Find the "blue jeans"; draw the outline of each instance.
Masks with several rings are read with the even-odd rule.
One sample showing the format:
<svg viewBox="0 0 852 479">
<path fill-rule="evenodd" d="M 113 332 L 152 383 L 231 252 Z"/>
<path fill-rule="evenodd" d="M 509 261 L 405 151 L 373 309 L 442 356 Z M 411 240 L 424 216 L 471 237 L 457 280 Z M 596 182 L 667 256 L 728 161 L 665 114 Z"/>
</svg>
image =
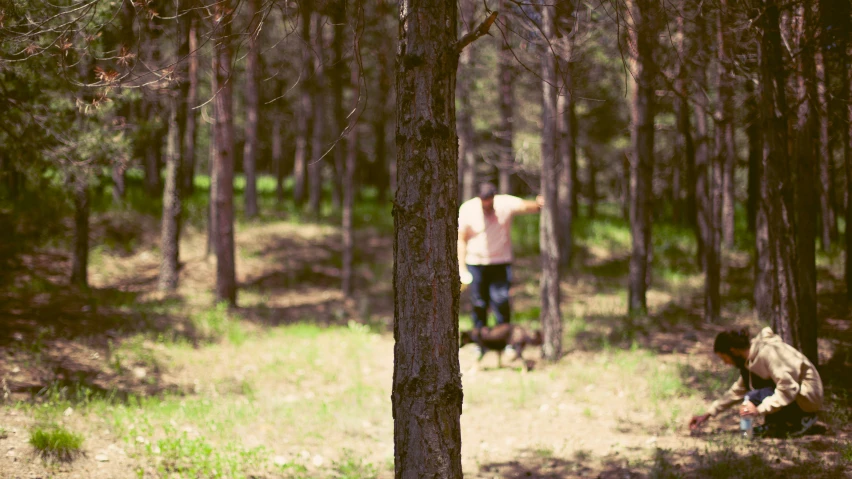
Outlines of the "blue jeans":
<svg viewBox="0 0 852 479">
<path fill-rule="evenodd" d="M 509 295 L 511 280 L 511 264 L 497 264 L 493 265 L 466 265 L 472 276 L 472 282 L 470 286 L 470 293 L 473 310 L 474 328 L 480 328 L 487 325 L 487 313 L 490 306 L 494 313 L 497 324 L 508 323 L 511 319 Z"/>
<path fill-rule="evenodd" d="M 772 414 L 765 415 L 765 424 L 778 426 L 782 427 L 790 425 L 799 425 L 802 419 L 809 414 L 802 410 L 795 401 Z M 771 396 L 775 393 L 775 389 L 770 387 L 750 391 L 745 396 L 756 406 L 760 405 L 765 399 Z"/>
</svg>

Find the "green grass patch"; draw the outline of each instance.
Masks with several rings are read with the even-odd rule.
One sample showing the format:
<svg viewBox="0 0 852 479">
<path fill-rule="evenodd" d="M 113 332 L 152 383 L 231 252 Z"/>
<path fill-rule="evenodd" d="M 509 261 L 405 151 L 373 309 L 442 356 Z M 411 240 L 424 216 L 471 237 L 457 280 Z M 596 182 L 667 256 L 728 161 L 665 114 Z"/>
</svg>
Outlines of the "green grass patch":
<svg viewBox="0 0 852 479">
<path fill-rule="evenodd" d="M 36 426 L 30 433 L 29 443 L 36 451 L 39 456 L 47 460 L 70 461 L 80 454 L 84 439 L 82 435 L 70 431 L 59 425 L 50 425 L 48 426 Z"/>
</svg>

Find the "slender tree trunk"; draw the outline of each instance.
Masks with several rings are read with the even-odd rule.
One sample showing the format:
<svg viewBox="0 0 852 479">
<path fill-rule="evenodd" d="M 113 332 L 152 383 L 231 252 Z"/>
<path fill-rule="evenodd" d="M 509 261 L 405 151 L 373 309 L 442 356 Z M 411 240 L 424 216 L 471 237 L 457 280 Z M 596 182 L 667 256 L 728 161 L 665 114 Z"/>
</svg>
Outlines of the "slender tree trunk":
<svg viewBox="0 0 852 479">
<path fill-rule="evenodd" d="M 70 283 L 83 289 L 88 287 L 89 226 L 90 204 L 90 198 L 87 174 L 83 171 L 76 171 L 72 178 L 74 195 L 75 218 L 74 223 L 74 245 Z"/>
<path fill-rule="evenodd" d="M 387 188 L 390 194 L 390 198 L 393 199 L 396 189 L 396 158 L 395 154 L 387 154 L 388 106 L 390 102 L 387 98 L 383 98 L 378 107 L 374 109 L 376 116 L 376 121 L 374 125 L 375 154 L 378 165 L 383 165 L 386 169 L 388 177 L 388 181 Z M 390 57 L 381 49 L 378 54 L 378 72 L 379 78 L 378 83 L 380 87 L 381 91 L 389 92 L 393 91 L 392 79 L 390 73 L 392 69 L 388 64 Z M 383 196 L 383 200 L 388 198 Z"/>
<path fill-rule="evenodd" d="M 347 136 L 347 146 L 344 176 L 343 181 L 343 215 L 342 219 L 343 235 L 343 251 L 342 284 L 343 294 L 348 298 L 353 298 L 354 280 L 353 264 L 355 244 L 354 239 L 353 216 L 355 190 L 354 177 L 358 151 L 358 132 L 357 123 L 352 125 Z M 359 53 L 360 45 L 356 37 L 353 48 L 356 57 L 350 67 L 350 83 L 353 90 L 352 95 L 353 100 L 352 110 L 354 110 L 353 119 L 358 117 L 360 85 L 360 76 Z"/>
<path fill-rule="evenodd" d="M 717 143 L 717 155 L 721 156 L 719 163 L 721 179 L 721 212 L 715 214 L 720 217 L 722 238 L 727 248 L 733 248 L 735 236 L 735 201 L 734 174 L 737 161 L 734 128 L 734 47 L 731 35 L 731 29 L 735 22 L 730 0 L 720 0 L 719 12 L 717 16 L 718 60 L 717 74 L 718 78 L 720 115 L 721 121 L 716 125 L 721 131 L 716 133 Z"/>
<path fill-rule="evenodd" d="M 169 98 L 169 114 L 166 156 L 166 173 L 163 197 L 163 210 L 161 230 L 161 242 L 162 258 L 160 268 L 158 288 L 162 291 L 173 291 L 178 287 L 179 269 L 179 248 L 181 208 L 180 191 L 180 157 L 179 153 L 180 135 L 177 118 L 178 114 L 178 102 L 183 100 Z"/>
<path fill-rule="evenodd" d="M 301 2 L 300 9 L 302 44 L 302 55 L 299 105 L 297 115 L 294 167 L 294 201 L 298 206 L 304 203 L 307 178 L 307 166 L 312 155 L 310 146 L 311 142 L 314 113 L 313 109 L 312 96 L 313 57 L 309 45 L 312 45 L 311 34 L 311 11 L 306 2 Z"/>
<path fill-rule="evenodd" d="M 236 282 L 235 259 L 233 194 L 234 162 L 233 147 L 234 149 L 231 67 L 232 63 L 231 30 L 233 11 L 229 0 L 222 0 L 221 7 L 223 13 L 222 18 L 217 26 L 217 36 L 215 46 L 213 70 L 218 88 L 218 93 L 215 98 L 215 120 L 216 154 L 214 165 L 214 171 L 216 186 L 216 242 L 215 246 L 217 261 L 216 297 L 218 301 L 227 301 L 232 307 L 236 305 L 237 286 Z"/>
<path fill-rule="evenodd" d="M 731 50 L 730 37 L 727 28 L 730 23 L 728 0 L 721 0 L 716 14 L 717 52 L 718 57 L 717 78 L 718 99 L 717 103 L 715 135 L 715 149 L 710 175 L 709 236 L 705 246 L 706 279 L 705 284 L 705 321 L 719 322 L 721 301 L 720 293 L 721 281 L 721 247 L 723 235 L 727 241 L 727 234 L 733 233 L 726 230 L 727 219 L 724 215 L 733 211 L 725 211 L 725 188 L 727 168 L 735 160 L 729 156 L 733 151 L 732 145 L 733 97 L 733 89 L 730 78 L 731 62 Z"/>
<path fill-rule="evenodd" d="M 561 176 L 557 184 L 558 196 L 557 225 L 560 251 L 560 266 L 565 269 L 569 266 L 572 254 L 573 242 L 573 222 L 576 215 L 576 191 L 578 187 L 577 174 L 577 124 L 573 94 L 573 74 L 570 62 L 562 62 L 563 95 L 558 97 L 556 109 L 559 141 L 558 150 L 562 165 Z"/>
<path fill-rule="evenodd" d="M 737 161 L 736 150 L 734 125 L 733 120 L 733 109 L 730 109 L 731 119 L 725 126 L 724 135 L 726 139 L 726 144 L 727 152 L 725 156 L 725 162 L 723 165 L 723 182 L 722 229 L 725 248 L 730 249 L 734 248 L 735 238 L 735 207 L 736 203 L 735 186 L 735 170 Z M 733 108 L 733 102 L 731 102 L 731 108 Z"/>
<path fill-rule="evenodd" d="M 502 39 L 498 59 L 498 80 L 500 121 L 497 139 L 499 162 L 499 174 L 498 191 L 502 194 L 509 194 L 513 193 L 512 182 L 512 173 L 514 169 L 514 163 L 515 155 L 513 147 L 514 133 L 513 123 L 514 119 L 514 99 L 513 90 L 515 61 L 511 46 L 506 39 Z M 508 15 L 502 18 L 504 31 L 510 31 L 512 27 Z M 499 11 L 504 12 L 509 10 L 509 0 L 501 0 Z"/>
<path fill-rule="evenodd" d="M 276 202 L 279 206 L 283 205 L 284 199 L 284 175 L 283 166 L 282 121 L 281 116 L 276 114 L 273 120 L 272 147 L 272 155 L 273 169 L 276 180 Z"/>
<path fill-rule="evenodd" d="M 111 174 L 113 182 L 112 193 L 114 205 L 122 205 L 126 192 L 126 166 L 124 161 L 117 161 L 112 167 Z"/>
<path fill-rule="evenodd" d="M 394 246 L 395 340 L 392 406 L 394 422 L 395 478 L 429 477 L 462 478 L 460 417 L 463 397 L 458 358 L 458 328 L 459 288 L 457 254 L 457 169 L 458 161 L 454 93 L 458 58 L 453 48 L 457 39 L 457 0 L 400 0 L 399 5 L 400 32 L 397 66 L 397 149 L 399 182 L 394 206 L 395 234 Z"/>
<path fill-rule="evenodd" d="M 545 359 L 556 362 L 562 355 L 562 321 L 560 307 L 560 236 L 558 231 L 560 220 L 557 211 L 559 206 L 556 176 L 556 164 L 558 125 L 557 93 L 558 83 L 556 71 L 556 57 L 547 45 L 542 52 L 542 77 L 543 95 L 542 112 L 541 193 L 544 198 L 544 206 L 542 210 L 540 224 L 540 244 L 542 268 L 541 283 L 541 293 L 542 299 L 541 318 L 543 337 L 542 354 Z M 555 9 L 554 5 L 542 4 L 542 34 L 549 44 L 555 37 Z"/>
<path fill-rule="evenodd" d="M 815 27 L 813 7 L 809 5 L 797 7 L 798 26 L 796 34 L 799 45 L 797 85 L 798 89 L 798 123 L 796 127 L 796 210 L 796 240 L 798 267 L 799 322 L 793 345 L 803 352 L 814 364 L 818 364 L 817 339 L 817 295 L 815 249 L 815 239 L 817 235 L 816 213 L 819 207 L 817 200 L 815 165 L 814 159 L 819 157 L 819 147 L 813 142 L 819 138 L 819 127 L 815 102 L 818 97 L 817 89 L 814 40 Z"/>
<path fill-rule="evenodd" d="M 184 20 L 186 27 L 188 65 L 188 81 L 180 87 L 185 88 L 184 96 L 185 100 L 183 118 L 178 118 L 179 124 L 184 121 L 184 126 L 179 129 L 183 132 L 182 140 L 183 146 L 181 165 L 181 192 L 184 197 L 188 197 L 194 192 L 195 153 L 197 122 L 198 115 L 196 109 L 198 92 L 198 71 L 199 61 L 198 57 L 197 22 L 197 16 L 187 13 L 188 20 Z"/>
<path fill-rule="evenodd" d="M 151 196 L 155 196 L 160 192 L 161 184 L 160 169 L 162 153 L 162 144 L 161 140 L 162 132 L 161 128 L 151 126 L 147 136 L 144 156 L 145 160 L 144 177 L 144 185 L 146 193 Z M 159 115 L 158 108 L 152 100 L 146 100 L 144 110 L 149 122 L 153 122 Z"/>
<path fill-rule="evenodd" d="M 207 231 L 208 235 L 207 240 L 207 250 L 205 256 L 212 254 L 216 255 L 216 231 L 217 233 L 216 220 L 217 216 L 216 209 L 217 188 L 216 171 L 217 146 L 216 143 L 216 101 L 211 104 L 211 114 L 214 121 L 210 124 L 209 133 L 209 142 L 208 163 L 209 181 L 208 216 Z M 219 91 L 216 83 L 215 72 L 211 80 L 211 91 Z M 212 63 L 215 67 L 215 54 Z"/>
<path fill-rule="evenodd" d="M 246 120 L 245 125 L 245 141 L 243 155 L 243 169 L 245 177 L 244 204 L 246 218 L 255 218 L 258 214 L 257 182 L 256 175 L 256 165 L 258 146 L 259 94 L 259 49 L 258 40 L 260 16 L 260 0 L 249 0 L 245 3 L 247 7 L 247 15 L 250 20 L 248 43 L 248 49 L 246 54 L 245 103 Z"/>
<path fill-rule="evenodd" d="M 773 306 L 775 302 L 776 289 L 774 285 L 774 279 L 769 240 L 768 209 L 767 202 L 768 186 L 764 178 L 761 158 L 756 167 L 756 174 L 758 178 L 760 195 L 757 199 L 757 209 L 755 219 L 755 278 L 754 299 L 758 320 L 765 324 L 771 323 L 773 316 Z"/>
<path fill-rule="evenodd" d="M 588 218 L 592 219 L 596 218 L 596 210 L 598 197 L 597 186 L 597 160 L 591 158 L 587 155 L 589 158 L 587 172 L 588 170 L 589 180 Z"/>
<path fill-rule="evenodd" d="M 798 281 L 798 264 L 795 237 L 794 212 L 792 193 L 791 164 L 788 152 L 788 127 L 786 118 L 788 110 L 785 90 L 787 73 L 783 62 L 779 7 L 775 0 L 763 0 L 762 13 L 757 20 L 760 31 L 760 64 L 762 127 L 765 137 L 765 143 L 762 161 L 763 178 L 765 182 L 769 246 L 774 288 L 777 292 L 773 295 L 772 316 L 773 330 L 787 342 L 793 345 L 798 335 L 797 329 L 800 305 L 797 291 Z"/>
<path fill-rule="evenodd" d="M 817 103 L 815 112 L 818 116 L 819 140 L 819 149 L 817 157 L 819 181 L 817 182 L 819 195 L 820 211 L 820 229 L 822 250 L 826 252 L 830 250 L 831 244 L 837 237 L 837 227 L 832 195 L 833 191 L 830 187 L 833 178 L 831 165 L 833 161 L 830 139 L 830 123 L 827 90 L 828 81 L 823 49 L 819 44 L 815 48 L 815 62 L 817 85 Z"/>
<path fill-rule="evenodd" d="M 646 292 L 649 269 L 649 256 L 651 244 L 651 223 L 650 212 L 652 196 L 652 176 L 654 152 L 654 131 L 656 66 L 653 59 L 656 37 L 656 8 L 653 0 L 630 0 L 628 4 L 632 19 L 631 38 L 634 53 L 630 60 L 633 67 L 635 81 L 631 106 L 633 154 L 631 160 L 631 190 L 630 217 L 632 240 L 632 251 L 629 269 L 629 293 L 628 306 L 630 314 L 645 314 L 647 310 Z"/>
<path fill-rule="evenodd" d="M 309 186 L 309 207 L 313 217 L 319 217 L 321 212 L 322 184 L 322 173 L 325 160 L 319 160 L 325 152 L 324 144 L 325 130 L 325 79 L 324 52 L 325 46 L 323 29 L 324 25 L 324 19 L 320 13 L 314 13 L 314 20 L 314 53 L 317 57 L 317 66 L 315 70 L 313 97 L 313 124 L 311 148 L 312 152 L 312 160 L 308 166 Z"/>
<path fill-rule="evenodd" d="M 748 189 L 747 210 L 749 231 L 756 232 L 757 216 L 761 201 L 760 184 L 760 164 L 762 155 L 763 141 L 760 129 L 760 117 L 758 113 L 757 100 L 754 91 L 754 86 L 751 80 L 747 80 L 745 86 L 747 96 L 745 102 L 746 115 L 745 122 L 745 129 L 748 140 Z"/>
<path fill-rule="evenodd" d="M 472 90 L 473 76 L 472 71 L 473 45 L 470 45 L 460 53 L 459 64 L 459 69 L 461 73 L 458 77 L 457 82 L 456 97 L 459 103 L 458 120 L 459 151 L 460 155 L 459 162 L 462 167 L 462 194 L 461 201 L 465 201 L 476 195 L 477 172 L 476 159 L 476 148 L 474 142 L 474 129 L 472 119 L 472 108 L 470 97 Z M 474 18 L 476 10 L 475 0 L 459 0 L 459 5 L 461 9 L 461 19 L 465 35 L 474 28 Z"/>
<path fill-rule="evenodd" d="M 852 53 L 849 49 L 852 29 L 852 21 L 848 17 L 849 8 L 845 7 L 846 17 L 841 23 L 841 32 L 838 36 L 837 43 L 840 60 L 840 90 L 839 101 L 841 113 L 840 130 L 846 181 L 846 191 L 847 201 L 845 212 L 846 263 L 845 268 L 846 291 L 847 301 L 852 302 L 852 199 L 852 158 L 852 76 L 848 73 L 852 65 Z"/>
<path fill-rule="evenodd" d="M 698 258 L 698 263 L 706 272 L 706 260 L 705 245 L 709 244 L 711 211 L 710 198 L 710 166 L 709 139 L 707 119 L 707 108 L 708 100 L 705 93 L 708 89 L 706 70 L 706 65 L 710 64 L 707 24 L 704 12 L 699 11 L 694 20 L 695 26 L 695 54 L 692 69 L 694 88 L 692 94 L 694 99 L 695 133 L 694 139 L 695 147 L 695 183 L 696 217 L 698 236 L 697 248 Z"/>
<path fill-rule="evenodd" d="M 345 2 L 338 2 L 332 6 L 333 11 L 332 16 L 333 32 L 332 45 L 332 61 L 328 73 L 332 99 L 331 110 L 334 123 L 334 133 L 335 143 L 332 151 L 334 171 L 331 191 L 332 195 L 332 203 L 335 208 L 340 208 L 344 199 L 345 163 L 348 150 L 345 138 L 339 138 L 347 127 L 347 121 L 343 104 L 344 100 L 343 96 L 344 82 L 343 46 L 346 26 L 346 19 Z"/>
</svg>

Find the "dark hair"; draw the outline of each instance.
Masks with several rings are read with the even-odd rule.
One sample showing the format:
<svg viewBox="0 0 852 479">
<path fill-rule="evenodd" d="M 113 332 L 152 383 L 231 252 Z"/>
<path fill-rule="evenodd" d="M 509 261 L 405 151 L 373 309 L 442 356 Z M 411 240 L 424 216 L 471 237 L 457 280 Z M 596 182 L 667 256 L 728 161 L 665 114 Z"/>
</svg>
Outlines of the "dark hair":
<svg viewBox="0 0 852 479">
<path fill-rule="evenodd" d="M 714 343 L 714 352 L 717 353 L 730 354 L 732 349 L 748 349 L 750 345 L 750 336 L 747 328 L 742 328 L 744 329 L 734 330 L 734 329 L 721 332 L 716 337 Z"/>
<path fill-rule="evenodd" d="M 483 183 L 479 185 L 478 194 L 477 196 L 481 199 L 487 199 L 492 198 L 496 195 L 497 191 L 496 187 L 490 183 Z"/>
</svg>

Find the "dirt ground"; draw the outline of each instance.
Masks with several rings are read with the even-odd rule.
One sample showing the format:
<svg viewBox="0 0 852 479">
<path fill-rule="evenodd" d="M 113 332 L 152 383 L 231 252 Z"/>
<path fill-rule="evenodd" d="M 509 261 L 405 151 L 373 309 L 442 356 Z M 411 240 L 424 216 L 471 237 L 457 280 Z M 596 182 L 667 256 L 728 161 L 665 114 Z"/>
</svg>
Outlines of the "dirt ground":
<svg viewBox="0 0 852 479">
<path fill-rule="evenodd" d="M 164 455 L 152 450 L 173 434 L 214 445 L 209 457 L 233 447 L 265 449 L 261 459 L 246 459 L 245 477 L 392 477 L 393 425 L 390 413 L 390 388 L 393 369 L 392 296 L 390 289 L 391 240 L 372 231 L 359 232 L 359 300 L 345 305 L 335 286 L 339 283 L 339 232 L 332 227 L 278 223 L 255 223 L 238 229 L 239 329 L 198 320 L 198 312 L 210 307 L 214 262 L 206 257 L 203 233 L 191 232 L 182 243 L 181 288 L 175 296 L 155 292 L 158 258 L 149 247 L 126 254 L 102 253 L 95 258 L 91 274 L 92 292 L 74 292 L 63 285 L 69 258 L 59 250 L 44 250 L 26 257 L 15 285 L 3 294 L 0 364 L 4 402 L 0 411 L 0 478 L 75 478 L 198 477 L 176 468 L 165 474 L 157 467 Z M 461 420 L 464 475 L 475 478 L 670 477 L 852 477 L 848 401 L 852 323 L 838 294 L 841 275 L 828 267 L 821 270 L 820 315 L 823 320 L 821 351 L 831 409 L 822 419 L 817 434 L 795 440 L 738 440 L 736 419 L 724 416 L 694 436 L 685 428 L 690 414 L 698 413 L 732 376 L 710 357 L 712 338 L 722 327 L 701 322 L 700 279 L 662 280 L 649 294 L 651 317 L 629 321 L 623 316 L 626 257 L 588 247 L 578 257 L 577 271 L 564 285 L 563 298 L 568 352 L 556 365 L 538 361 L 529 373 L 514 365 L 497 370 L 495 355 L 488 354 L 480 365 L 472 345 L 459 351 L 465 398 Z M 85 435 L 84 454 L 69 463 L 44 463 L 28 444 L 29 430 L 47 417 Z M 525 314 L 534 316 L 538 292 L 536 257 L 517 261 L 514 306 L 522 322 Z M 741 307 L 739 282 L 748 282 L 746 260 L 734 254 L 729 260 L 726 315 L 739 324 L 755 325 L 752 313 Z M 56 396 L 77 383 L 112 400 L 70 406 L 58 413 Z M 305 320 L 319 326 L 319 332 L 306 332 L 298 325 Z M 133 397 L 159 398 L 162 403 L 133 403 Z M 238 477 L 218 471 L 203 477 Z M 538 360 L 537 351 L 527 351 L 527 358 Z M 217 332 L 225 339 L 207 340 Z"/>
</svg>

